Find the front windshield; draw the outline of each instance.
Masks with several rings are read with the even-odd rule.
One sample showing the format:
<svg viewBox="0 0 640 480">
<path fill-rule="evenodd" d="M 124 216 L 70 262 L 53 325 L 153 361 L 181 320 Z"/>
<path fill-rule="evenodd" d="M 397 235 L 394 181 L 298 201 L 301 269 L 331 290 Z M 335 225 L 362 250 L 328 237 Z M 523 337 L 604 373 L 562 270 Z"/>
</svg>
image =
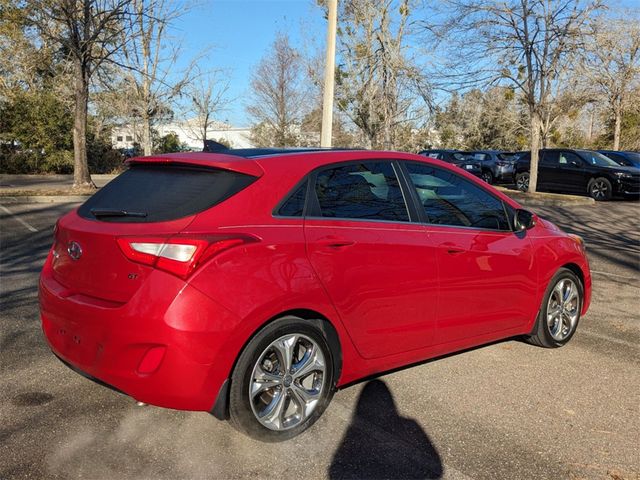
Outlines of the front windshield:
<svg viewBox="0 0 640 480">
<path fill-rule="evenodd" d="M 627 152 L 626 154 L 629 160 L 636 166 L 640 167 L 640 153 L 632 152 Z"/>
<path fill-rule="evenodd" d="M 598 166 L 607 167 L 621 167 L 618 163 L 612 160 L 604 155 L 597 152 L 591 151 L 581 151 L 581 155 L 589 164 Z"/>
</svg>

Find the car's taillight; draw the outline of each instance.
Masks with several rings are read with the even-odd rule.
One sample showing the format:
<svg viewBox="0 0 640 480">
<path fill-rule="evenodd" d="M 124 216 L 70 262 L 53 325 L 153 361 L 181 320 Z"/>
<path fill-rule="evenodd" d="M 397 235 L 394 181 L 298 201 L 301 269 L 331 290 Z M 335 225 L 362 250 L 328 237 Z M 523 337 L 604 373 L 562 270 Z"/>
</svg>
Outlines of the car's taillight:
<svg viewBox="0 0 640 480">
<path fill-rule="evenodd" d="M 127 258 L 134 262 L 144 264 L 168 272 L 185 279 L 190 275 L 200 266 L 217 254 L 234 247 L 257 241 L 256 237 L 240 235 L 238 236 L 184 236 L 162 237 L 121 237 L 117 239 L 118 245 Z"/>
</svg>

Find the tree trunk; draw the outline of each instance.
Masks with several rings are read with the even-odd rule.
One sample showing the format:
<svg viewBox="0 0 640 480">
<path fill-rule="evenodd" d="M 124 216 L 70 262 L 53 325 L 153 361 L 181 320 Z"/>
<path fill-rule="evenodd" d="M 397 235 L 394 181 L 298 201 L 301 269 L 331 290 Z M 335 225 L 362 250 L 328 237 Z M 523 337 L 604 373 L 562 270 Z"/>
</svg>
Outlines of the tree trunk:
<svg viewBox="0 0 640 480">
<path fill-rule="evenodd" d="M 531 120 L 530 145 L 531 155 L 530 166 L 529 193 L 535 193 L 537 186 L 539 156 L 540 142 L 541 118 L 538 112 L 534 110 L 531 113 Z"/>
<path fill-rule="evenodd" d="M 77 60 L 74 70 L 75 76 L 75 82 L 74 91 L 75 97 L 73 139 L 74 147 L 74 179 L 73 188 L 96 188 L 91 178 L 88 166 L 87 157 L 86 139 L 89 85 L 86 69 L 82 65 L 81 61 Z"/>
<path fill-rule="evenodd" d="M 620 149 L 620 145 L 621 127 L 622 115 L 620 109 L 616 109 L 615 114 L 614 140 L 613 150 L 617 151 Z"/>
</svg>

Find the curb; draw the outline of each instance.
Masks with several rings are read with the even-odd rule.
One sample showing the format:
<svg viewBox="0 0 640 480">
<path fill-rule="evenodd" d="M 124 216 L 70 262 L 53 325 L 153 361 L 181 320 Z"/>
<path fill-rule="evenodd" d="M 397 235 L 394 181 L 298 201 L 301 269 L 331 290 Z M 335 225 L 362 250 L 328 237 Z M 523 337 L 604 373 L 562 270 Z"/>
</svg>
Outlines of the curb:
<svg viewBox="0 0 640 480">
<path fill-rule="evenodd" d="M 525 205 L 538 206 L 591 206 L 596 203 L 593 198 L 584 196 L 557 194 L 542 192 L 536 192 L 535 194 L 525 193 L 503 187 L 497 187 L 497 189 L 514 200 Z"/>
<path fill-rule="evenodd" d="M 37 203 L 74 203 L 83 202 L 92 195 L 34 195 L 32 196 L 0 196 L 0 203 L 14 204 Z"/>
</svg>

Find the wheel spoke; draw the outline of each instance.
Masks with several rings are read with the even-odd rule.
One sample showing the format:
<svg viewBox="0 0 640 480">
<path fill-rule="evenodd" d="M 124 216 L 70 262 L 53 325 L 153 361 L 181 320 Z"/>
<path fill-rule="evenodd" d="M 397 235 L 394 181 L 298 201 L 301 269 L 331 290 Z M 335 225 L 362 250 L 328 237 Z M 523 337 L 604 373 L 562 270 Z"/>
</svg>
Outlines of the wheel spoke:
<svg viewBox="0 0 640 480">
<path fill-rule="evenodd" d="M 278 385 L 282 383 L 282 377 L 265 371 L 261 366 L 257 366 L 251 388 L 251 396 L 254 397 L 259 394 L 265 391 L 273 388 Z"/>
<path fill-rule="evenodd" d="M 291 390 L 292 395 L 295 401 L 299 408 L 300 416 L 301 414 L 302 419 L 306 418 L 313 409 L 319 398 L 321 392 L 310 391 L 299 385 L 293 383 Z"/>
<path fill-rule="evenodd" d="M 575 306 L 573 303 L 575 299 L 576 301 L 578 297 L 578 295 L 577 288 L 572 288 L 572 292 L 564 303 L 565 308 L 570 309 L 571 309 L 572 312 L 577 306 L 577 301 Z"/>
<path fill-rule="evenodd" d="M 277 353 L 279 359 L 281 363 L 283 374 L 290 372 L 294 359 L 295 347 L 297 343 L 298 337 L 295 335 L 289 335 L 291 336 L 284 337 L 280 339 L 275 343 L 273 345 Z"/>
<path fill-rule="evenodd" d="M 560 311 L 556 311 L 548 315 L 548 324 L 552 335 L 555 336 L 557 335 L 558 325 L 560 321 L 561 312 Z"/>
<path fill-rule="evenodd" d="M 565 306 L 567 302 L 572 294 L 573 294 L 574 286 L 573 282 L 566 281 L 565 283 L 565 287 L 563 292 L 562 301 Z"/>
<path fill-rule="evenodd" d="M 269 405 L 265 409 L 260 416 L 261 421 L 268 426 L 270 426 L 275 429 L 280 429 L 282 426 L 284 418 L 285 409 L 284 409 L 286 397 L 284 390 L 278 392 Z"/>
<path fill-rule="evenodd" d="M 556 297 L 558 301 L 558 305 L 562 303 L 565 280 L 561 280 L 556 286 L 554 289 L 554 293 L 558 294 L 557 295 Z"/>
<path fill-rule="evenodd" d="M 294 366 L 293 378 L 297 380 L 302 380 L 312 372 L 317 370 L 324 371 L 325 365 L 321 354 L 315 346 L 313 349 L 306 354 L 300 362 Z"/>
</svg>

